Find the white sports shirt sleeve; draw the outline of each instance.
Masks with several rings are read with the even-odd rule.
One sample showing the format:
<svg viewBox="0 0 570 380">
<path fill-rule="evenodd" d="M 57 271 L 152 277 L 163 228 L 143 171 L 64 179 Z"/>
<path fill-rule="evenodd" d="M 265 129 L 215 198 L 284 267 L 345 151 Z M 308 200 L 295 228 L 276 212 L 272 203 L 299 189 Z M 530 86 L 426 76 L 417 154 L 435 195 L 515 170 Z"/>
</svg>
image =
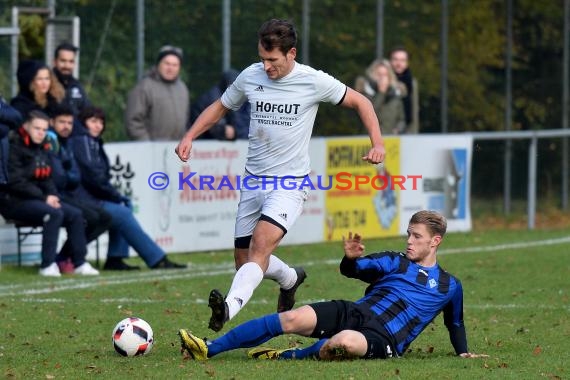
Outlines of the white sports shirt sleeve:
<svg viewBox="0 0 570 380">
<path fill-rule="evenodd" d="M 255 63 L 244 70 L 222 96 L 221 101 L 226 108 L 236 110 L 247 100 L 251 104 L 251 116 L 249 132 L 249 145 L 246 166 L 247 171 L 256 176 L 304 176 L 310 173 L 309 142 L 320 101 L 338 104 L 343 100 L 347 90 L 345 85 L 331 76 L 308 66 L 296 63 L 291 73 L 281 79 L 273 80 L 268 78 L 261 63 Z"/>
</svg>

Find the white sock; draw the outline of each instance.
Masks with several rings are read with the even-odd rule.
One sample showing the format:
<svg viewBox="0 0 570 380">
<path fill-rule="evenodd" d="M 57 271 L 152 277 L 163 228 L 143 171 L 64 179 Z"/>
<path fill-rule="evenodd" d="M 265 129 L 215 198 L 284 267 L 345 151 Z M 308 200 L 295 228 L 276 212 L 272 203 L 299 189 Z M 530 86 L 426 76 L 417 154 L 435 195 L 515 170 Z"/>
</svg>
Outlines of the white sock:
<svg viewBox="0 0 570 380">
<path fill-rule="evenodd" d="M 226 302 L 228 306 L 229 315 L 229 319 L 233 318 L 249 300 L 252 296 L 254 291 L 262 281 L 263 277 L 263 271 L 257 263 L 249 262 L 240 267 L 240 268 L 236 273 L 229 291 L 226 297 Z"/>
<path fill-rule="evenodd" d="M 275 281 L 279 284 L 281 288 L 287 290 L 293 287 L 297 279 L 297 275 L 296 271 L 284 262 L 274 255 L 270 255 L 269 264 L 264 276 L 267 279 L 271 279 Z"/>
</svg>

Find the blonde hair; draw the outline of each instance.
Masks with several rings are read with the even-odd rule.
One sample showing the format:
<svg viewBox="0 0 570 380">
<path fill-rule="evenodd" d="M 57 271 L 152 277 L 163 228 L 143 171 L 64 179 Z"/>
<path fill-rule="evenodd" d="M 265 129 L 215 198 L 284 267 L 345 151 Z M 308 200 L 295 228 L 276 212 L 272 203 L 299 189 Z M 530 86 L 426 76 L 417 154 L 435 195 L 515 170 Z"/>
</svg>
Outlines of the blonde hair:
<svg viewBox="0 0 570 380">
<path fill-rule="evenodd" d="M 376 75 L 377 69 L 381 66 L 387 69 L 390 80 L 390 85 L 394 87 L 398 87 L 398 80 L 393 69 L 389 61 L 385 59 L 376 59 L 367 67 L 366 73 L 368 77 L 374 80 L 378 79 Z"/>
<path fill-rule="evenodd" d="M 447 221 L 445 217 L 439 213 L 435 211 L 426 210 L 422 210 L 415 213 L 411 218 L 409 224 L 421 224 L 425 225 L 431 236 L 439 235 L 443 238 L 446 232 L 447 226 Z"/>
</svg>

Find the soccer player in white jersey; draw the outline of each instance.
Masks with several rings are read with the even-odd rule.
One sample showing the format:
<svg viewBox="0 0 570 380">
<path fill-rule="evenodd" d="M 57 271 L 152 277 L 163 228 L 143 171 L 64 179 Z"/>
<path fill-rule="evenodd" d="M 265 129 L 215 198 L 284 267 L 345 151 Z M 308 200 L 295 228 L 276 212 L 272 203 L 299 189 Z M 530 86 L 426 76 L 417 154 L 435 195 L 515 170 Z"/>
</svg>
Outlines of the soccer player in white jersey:
<svg viewBox="0 0 570 380">
<path fill-rule="evenodd" d="M 282 312 L 292 309 L 295 302 L 295 292 L 306 277 L 303 267 L 292 268 L 272 253 L 300 214 L 308 194 L 307 190 L 294 186 L 310 173 L 309 142 L 318 108 L 320 102 L 329 102 L 356 110 L 370 137 L 371 149 L 362 159 L 374 165 L 384 161 L 385 149 L 377 117 L 369 100 L 331 76 L 295 61 L 297 36 L 294 25 L 290 21 L 273 19 L 263 23 L 258 32 L 258 52 L 261 62 L 255 63 L 244 70 L 218 100 L 203 111 L 177 146 L 176 153 L 184 163 L 190 158 L 193 140 L 211 127 L 230 110 L 238 110 L 247 100 L 251 106 L 251 117 L 249 133 L 249 145 L 245 168 L 246 175 L 258 178 L 258 183 L 248 181 L 248 189 L 242 186 L 235 227 L 234 257 L 237 271 L 226 297 L 217 289 L 212 290 L 209 296 L 209 307 L 213 310 L 209 326 L 214 331 L 221 330 L 225 322 L 234 317 L 249 300 L 264 277 L 279 282 L 280 288 L 277 311 Z M 280 183 L 284 176 L 289 183 L 286 189 L 264 184 Z"/>
</svg>

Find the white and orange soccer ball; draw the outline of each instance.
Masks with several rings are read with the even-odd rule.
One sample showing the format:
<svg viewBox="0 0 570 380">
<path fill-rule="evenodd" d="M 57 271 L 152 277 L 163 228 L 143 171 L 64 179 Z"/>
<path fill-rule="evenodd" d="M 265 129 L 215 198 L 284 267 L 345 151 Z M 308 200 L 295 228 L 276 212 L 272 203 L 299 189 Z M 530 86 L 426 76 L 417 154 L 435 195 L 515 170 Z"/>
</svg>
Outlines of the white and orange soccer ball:
<svg viewBox="0 0 570 380">
<path fill-rule="evenodd" d="M 129 357 L 148 354 L 151 350 L 154 343 L 152 327 L 145 321 L 143 319 L 135 317 L 130 317 L 122 320 L 115 326 L 112 335 L 113 347 L 120 355 Z"/>
</svg>

